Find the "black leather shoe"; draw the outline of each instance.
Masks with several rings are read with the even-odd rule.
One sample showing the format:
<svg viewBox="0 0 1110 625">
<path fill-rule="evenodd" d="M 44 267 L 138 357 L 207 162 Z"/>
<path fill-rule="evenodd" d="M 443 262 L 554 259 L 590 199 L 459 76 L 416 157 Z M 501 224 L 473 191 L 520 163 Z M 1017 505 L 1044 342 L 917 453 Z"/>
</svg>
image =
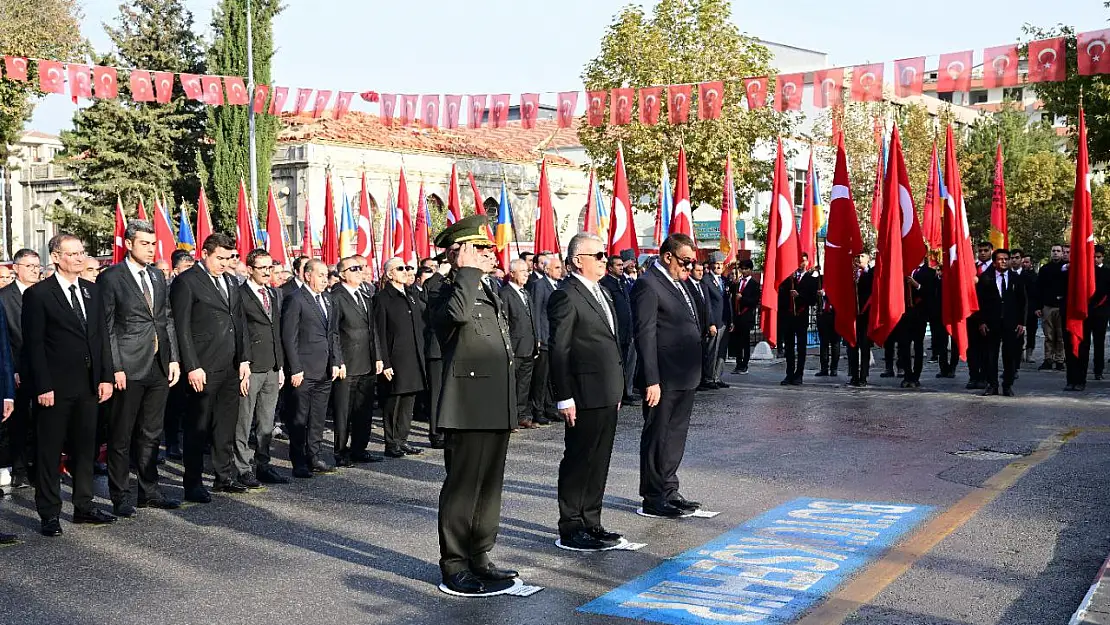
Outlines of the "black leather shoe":
<svg viewBox="0 0 1110 625">
<path fill-rule="evenodd" d="M 640 400 L 635 397 L 623 397 L 621 403 L 622 406 L 640 406 Z"/>
<path fill-rule="evenodd" d="M 602 526 L 595 526 L 586 530 L 587 533 L 593 537 L 603 542 L 611 544 L 617 544 L 622 538 L 621 534 L 614 532 L 608 531 Z"/>
<path fill-rule="evenodd" d="M 900 388 L 906 389 L 907 388 L 913 388 L 913 384 L 912 381 L 907 380 L 903 380 L 900 385 Z"/>
<path fill-rule="evenodd" d="M 860 380 L 856 379 L 852 379 L 848 382 L 848 386 L 850 386 L 856 388 L 862 388 L 864 385 Z"/>
<path fill-rule="evenodd" d="M 127 518 L 133 517 L 137 512 L 135 507 L 124 502 L 123 504 L 113 505 L 113 514 L 118 517 Z"/>
<path fill-rule="evenodd" d="M 686 500 L 682 495 L 678 495 L 667 502 L 667 503 L 685 512 L 693 512 L 701 508 L 700 502 Z"/>
<path fill-rule="evenodd" d="M 715 390 L 716 388 L 715 386 L 707 383 L 701 383 L 696 387 L 696 391 L 704 391 Z"/>
<path fill-rule="evenodd" d="M 381 456 L 365 450 L 361 451 L 353 452 L 350 457 L 356 463 L 372 463 L 381 462 L 385 459 Z"/>
<path fill-rule="evenodd" d="M 715 382 L 715 386 L 717 389 L 721 389 L 730 388 L 730 385 L 721 381 L 717 381 L 719 382 Z"/>
<path fill-rule="evenodd" d="M 1056 363 L 1055 366 L 1055 370 L 1058 371 L 1065 371 L 1066 369 L 1065 364 L 1063 363 Z"/>
<path fill-rule="evenodd" d="M 683 517 L 687 514 L 685 511 L 666 502 L 652 505 L 645 501 L 642 507 L 644 514 L 652 516 L 674 519 Z"/>
<path fill-rule="evenodd" d="M 43 536 L 52 537 L 58 537 L 62 535 L 63 531 L 61 526 L 59 517 L 55 516 L 56 517 L 50 517 L 42 520 L 40 531 Z"/>
<path fill-rule="evenodd" d="M 184 496 L 184 500 L 188 502 L 206 504 L 211 502 L 211 496 L 208 490 L 201 486 L 199 486 L 192 489 L 186 490 Z"/>
<path fill-rule="evenodd" d="M 138 508 L 152 508 L 166 510 L 172 510 L 179 509 L 181 505 L 181 501 L 162 497 L 164 498 L 145 500 L 140 500 L 136 503 Z"/>
<path fill-rule="evenodd" d="M 349 468 L 354 466 L 354 462 L 346 455 L 341 455 L 335 456 L 335 466 L 338 468 Z"/>
<path fill-rule="evenodd" d="M 1052 362 L 1046 360 L 1039 366 L 1037 370 L 1040 371 L 1048 370 L 1052 370 L 1053 366 Z"/>
<path fill-rule="evenodd" d="M 992 385 L 988 385 L 984 391 L 982 396 L 995 396 L 999 395 L 998 387 Z"/>
<path fill-rule="evenodd" d="M 429 438 L 429 447 L 432 449 L 445 449 L 445 438 L 442 436 L 435 436 Z M 533 428 L 538 427 L 533 425 Z"/>
<path fill-rule="evenodd" d="M 532 422 L 537 425 L 542 427 L 551 425 L 552 421 L 545 417 L 542 416 L 538 417 L 533 417 Z"/>
<path fill-rule="evenodd" d="M 252 471 L 247 472 L 239 475 L 236 481 L 243 486 L 249 489 L 258 489 L 262 487 L 262 483 Z"/>
<path fill-rule="evenodd" d="M 303 479 L 307 479 L 314 478 L 314 473 L 310 468 L 306 467 L 298 467 L 293 470 L 292 474 L 294 478 Z"/>
<path fill-rule="evenodd" d="M 0 533 L 0 545 L 10 545 L 14 544 L 18 542 L 18 536 L 14 534 Z"/>
<path fill-rule="evenodd" d="M 1012 386 L 1002 386 L 1002 393 L 1004 396 L 1011 397 L 1015 396 Z"/>
<path fill-rule="evenodd" d="M 828 377 L 829 373 L 825 370 L 822 370 L 813 375 L 816 377 Z"/>
<path fill-rule="evenodd" d="M 260 482 L 264 484 L 289 484 L 289 479 L 282 475 L 274 468 L 271 466 L 267 465 L 257 469 L 257 477 Z"/>
<path fill-rule="evenodd" d="M 795 386 L 801 386 L 803 385 L 803 381 L 802 377 L 799 376 L 792 379 L 789 383 L 790 385 Z"/>
<path fill-rule="evenodd" d="M 469 570 L 465 570 L 443 578 L 443 585 L 453 592 L 465 595 L 478 595 L 506 590 L 514 585 L 513 580 L 493 581 L 484 581 Z"/>
<path fill-rule="evenodd" d="M 103 525 L 116 522 L 117 518 L 114 516 L 96 508 L 85 511 L 75 511 L 73 517 L 73 524 L 82 524 Z"/>
<path fill-rule="evenodd" d="M 519 575 L 517 571 L 509 569 L 501 569 L 491 562 L 483 568 L 472 568 L 471 572 L 480 579 L 484 581 L 499 581 L 516 579 Z"/>
<path fill-rule="evenodd" d="M 214 482 L 212 489 L 212 491 L 230 494 L 241 494 L 247 492 L 248 488 L 244 485 L 234 480 L 233 481 L 223 482 Z"/>
<path fill-rule="evenodd" d="M 792 378 L 788 377 L 779 382 L 781 386 L 786 386 L 791 385 L 792 381 Z"/>
<path fill-rule="evenodd" d="M 312 463 L 311 468 L 312 473 L 334 473 L 335 469 L 322 460 L 317 460 Z"/>
<path fill-rule="evenodd" d="M 1077 390 L 1077 386 L 1073 384 L 1069 384 L 1064 387 L 1063 391 L 1068 392 L 1073 392 Z"/>
<path fill-rule="evenodd" d="M 406 455 L 403 450 L 399 449 L 386 449 L 384 453 L 386 457 L 393 458 L 402 458 Z"/>
<path fill-rule="evenodd" d="M 15 475 L 12 477 L 11 488 L 14 490 L 29 488 L 31 485 L 29 479 L 26 475 Z"/>
<path fill-rule="evenodd" d="M 406 443 L 401 446 L 400 450 L 407 455 L 418 455 L 423 453 L 423 450 L 417 447 L 411 445 Z"/>
<path fill-rule="evenodd" d="M 580 530 L 568 536 L 561 536 L 560 540 L 563 546 L 568 548 L 575 549 L 599 551 L 612 546 L 612 544 L 601 540 L 584 530 Z"/>
<path fill-rule="evenodd" d="M 891 378 L 895 377 L 895 372 L 891 370 L 887 370 L 880 374 L 880 378 Z"/>
<path fill-rule="evenodd" d="M 1084 392 L 1087 385 L 1083 384 L 1077 384 L 1074 389 L 1078 392 Z"/>
</svg>

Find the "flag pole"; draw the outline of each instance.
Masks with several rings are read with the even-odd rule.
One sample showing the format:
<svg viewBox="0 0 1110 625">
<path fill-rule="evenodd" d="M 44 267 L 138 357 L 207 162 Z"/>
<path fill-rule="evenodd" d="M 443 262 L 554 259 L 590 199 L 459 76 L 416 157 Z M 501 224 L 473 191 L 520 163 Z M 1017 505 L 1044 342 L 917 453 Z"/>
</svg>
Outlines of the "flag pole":
<svg viewBox="0 0 1110 625">
<path fill-rule="evenodd" d="M 252 19 L 251 0 L 246 0 L 247 77 L 247 87 L 251 100 L 248 110 L 248 120 L 250 187 L 252 199 L 255 203 L 258 197 L 257 188 L 257 183 L 256 122 L 254 101 L 253 52 Z M 257 202 L 253 208 L 257 212 Z"/>
<path fill-rule="evenodd" d="M 518 258 L 520 257 L 520 249 L 519 238 L 516 225 L 515 224 L 515 216 L 510 204 L 509 214 L 510 220 L 510 225 L 513 233 L 514 243 L 515 244 Z M 507 190 L 507 176 L 505 173 L 503 165 L 499 163 L 499 169 L 502 176 L 504 188 Z M 507 195 L 505 200 L 508 201 Z"/>
</svg>

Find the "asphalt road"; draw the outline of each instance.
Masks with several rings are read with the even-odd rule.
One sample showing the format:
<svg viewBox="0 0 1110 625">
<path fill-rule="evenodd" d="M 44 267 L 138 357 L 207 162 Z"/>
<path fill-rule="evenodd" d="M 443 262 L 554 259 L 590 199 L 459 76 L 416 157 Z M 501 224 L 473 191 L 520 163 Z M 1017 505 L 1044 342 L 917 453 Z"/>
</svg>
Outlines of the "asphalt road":
<svg viewBox="0 0 1110 625">
<path fill-rule="evenodd" d="M 0 501 L 0 529 L 17 529 L 25 542 L 0 551 L 0 625 L 79 623 L 123 625 L 159 623 L 293 625 L 320 623 L 620 624 L 630 620 L 577 612 L 577 608 L 682 553 L 798 497 L 933 505 L 935 513 L 918 530 L 935 534 L 933 544 L 909 558 L 904 574 L 884 576 L 865 566 L 855 576 L 876 595 L 851 615 L 808 623 L 971 625 L 1066 623 L 1110 549 L 1110 490 L 1105 485 L 1110 468 L 1110 382 L 1092 382 L 1084 395 L 1063 394 L 1063 373 L 1024 371 L 1016 386 L 1018 398 L 982 398 L 962 389 L 965 379 L 935 380 L 928 364 L 920 391 L 903 391 L 874 371 L 872 389 L 857 390 L 807 375 L 805 387 L 779 387 L 783 365 L 753 365 L 751 376 L 725 376 L 733 388 L 699 394 L 681 476 L 685 495 L 722 514 L 712 519 L 654 520 L 636 516 L 640 409 L 622 409 L 606 500 L 605 525 L 647 545 L 641 551 L 580 555 L 555 549 L 557 464 L 562 450 L 562 425 L 515 434 L 511 442 L 500 536 L 493 557 L 498 564 L 519 569 L 526 581 L 546 589 L 528 598 L 455 599 L 438 592 L 436 509 L 443 464 L 440 452 L 358 468 L 242 496 L 216 495 L 214 503 L 173 512 L 142 510 L 138 516 L 101 529 L 69 525 L 67 503 L 62 539 L 41 538 L 30 489 Z M 1063 435 L 1067 442 L 1029 467 L 1020 465 L 1040 445 Z M 987 449 L 1015 455 L 983 460 L 952 453 Z M 170 493 L 180 496 L 180 468 L 169 464 Z M 1006 470 L 1018 475 L 1011 485 L 991 478 Z M 99 477 L 99 494 L 106 497 L 106 483 Z"/>
</svg>

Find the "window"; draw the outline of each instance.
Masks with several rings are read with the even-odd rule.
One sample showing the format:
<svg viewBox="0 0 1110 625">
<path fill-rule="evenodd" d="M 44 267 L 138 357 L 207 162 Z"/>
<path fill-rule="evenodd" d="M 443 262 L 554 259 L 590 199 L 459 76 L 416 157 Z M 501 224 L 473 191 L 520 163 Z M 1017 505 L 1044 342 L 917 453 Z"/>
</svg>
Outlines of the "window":
<svg viewBox="0 0 1110 625">
<path fill-rule="evenodd" d="M 950 103 L 954 102 L 953 101 L 953 92 L 937 92 L 937 98 L 942 101 Z"/>
<path fill-rule="evenodd" d="M 969 104 L 973 105 L 978 104 L 982 104 L 987 103 L 988 99 L 988 92 L 985 90 L 976 90 L 970 92 L 970 99 Z"/>
<path fill-rule="evenodd" d="M 499 209 L 499 202 L 492 198 L 487 198 L 483 203 L 487 217 L 494 223 L 496 223 Z"/>
<path fill-rule="evenodd" d="M 1008 101 L 1023 102 L 1024 98 L 1024 89 L 1021 87 L 1014 87 L 1012 88 L 1004 88 L 1003 93 L 1003 99 Z"/>
<path fill-rule="evenodd" d="M 795 170 L 794 175 L 794 204 L 796 208 L 802 206 L 804 202 L 804 183 L 807 173 L 805 170 Z"/>
</svg>

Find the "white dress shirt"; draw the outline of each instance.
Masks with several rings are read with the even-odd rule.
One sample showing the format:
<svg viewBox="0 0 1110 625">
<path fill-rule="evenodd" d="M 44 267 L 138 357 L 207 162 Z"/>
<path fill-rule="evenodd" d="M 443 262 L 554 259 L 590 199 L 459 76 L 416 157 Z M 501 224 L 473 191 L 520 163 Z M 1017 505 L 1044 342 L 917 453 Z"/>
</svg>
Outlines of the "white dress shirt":
<svg viewBox="0 0 1110 625">
<path fill-rule="evenodd" d="M 578 273 L 572 273 L 586 288 L 589 293 L 596 299 L 600 288 L 597 282 L 592 281 Z M 603 296 L 598 301 L 605 313 L 606 321 L 611 331 L 615 334 L 615 329 L 613 323 L 612 314 Z M 576 406 L 573 398 L 568 398 L 557 402 L 555 407 L 560 410 Z"/>
<path fill-rule="evenodd" d="M 87 319 L 87 312 L 85 306 L 81 285 L 77 282 L 71 282 L 64 278 L 59 271 L 54 274 L 55 275 L 63 291 L 66 300 L 72 305 L 72 297 L 70 289 L 71 286 L 76 285 L 78 294 L 77 299 L 81 308 L 82 315 Z"/>
</svg>

